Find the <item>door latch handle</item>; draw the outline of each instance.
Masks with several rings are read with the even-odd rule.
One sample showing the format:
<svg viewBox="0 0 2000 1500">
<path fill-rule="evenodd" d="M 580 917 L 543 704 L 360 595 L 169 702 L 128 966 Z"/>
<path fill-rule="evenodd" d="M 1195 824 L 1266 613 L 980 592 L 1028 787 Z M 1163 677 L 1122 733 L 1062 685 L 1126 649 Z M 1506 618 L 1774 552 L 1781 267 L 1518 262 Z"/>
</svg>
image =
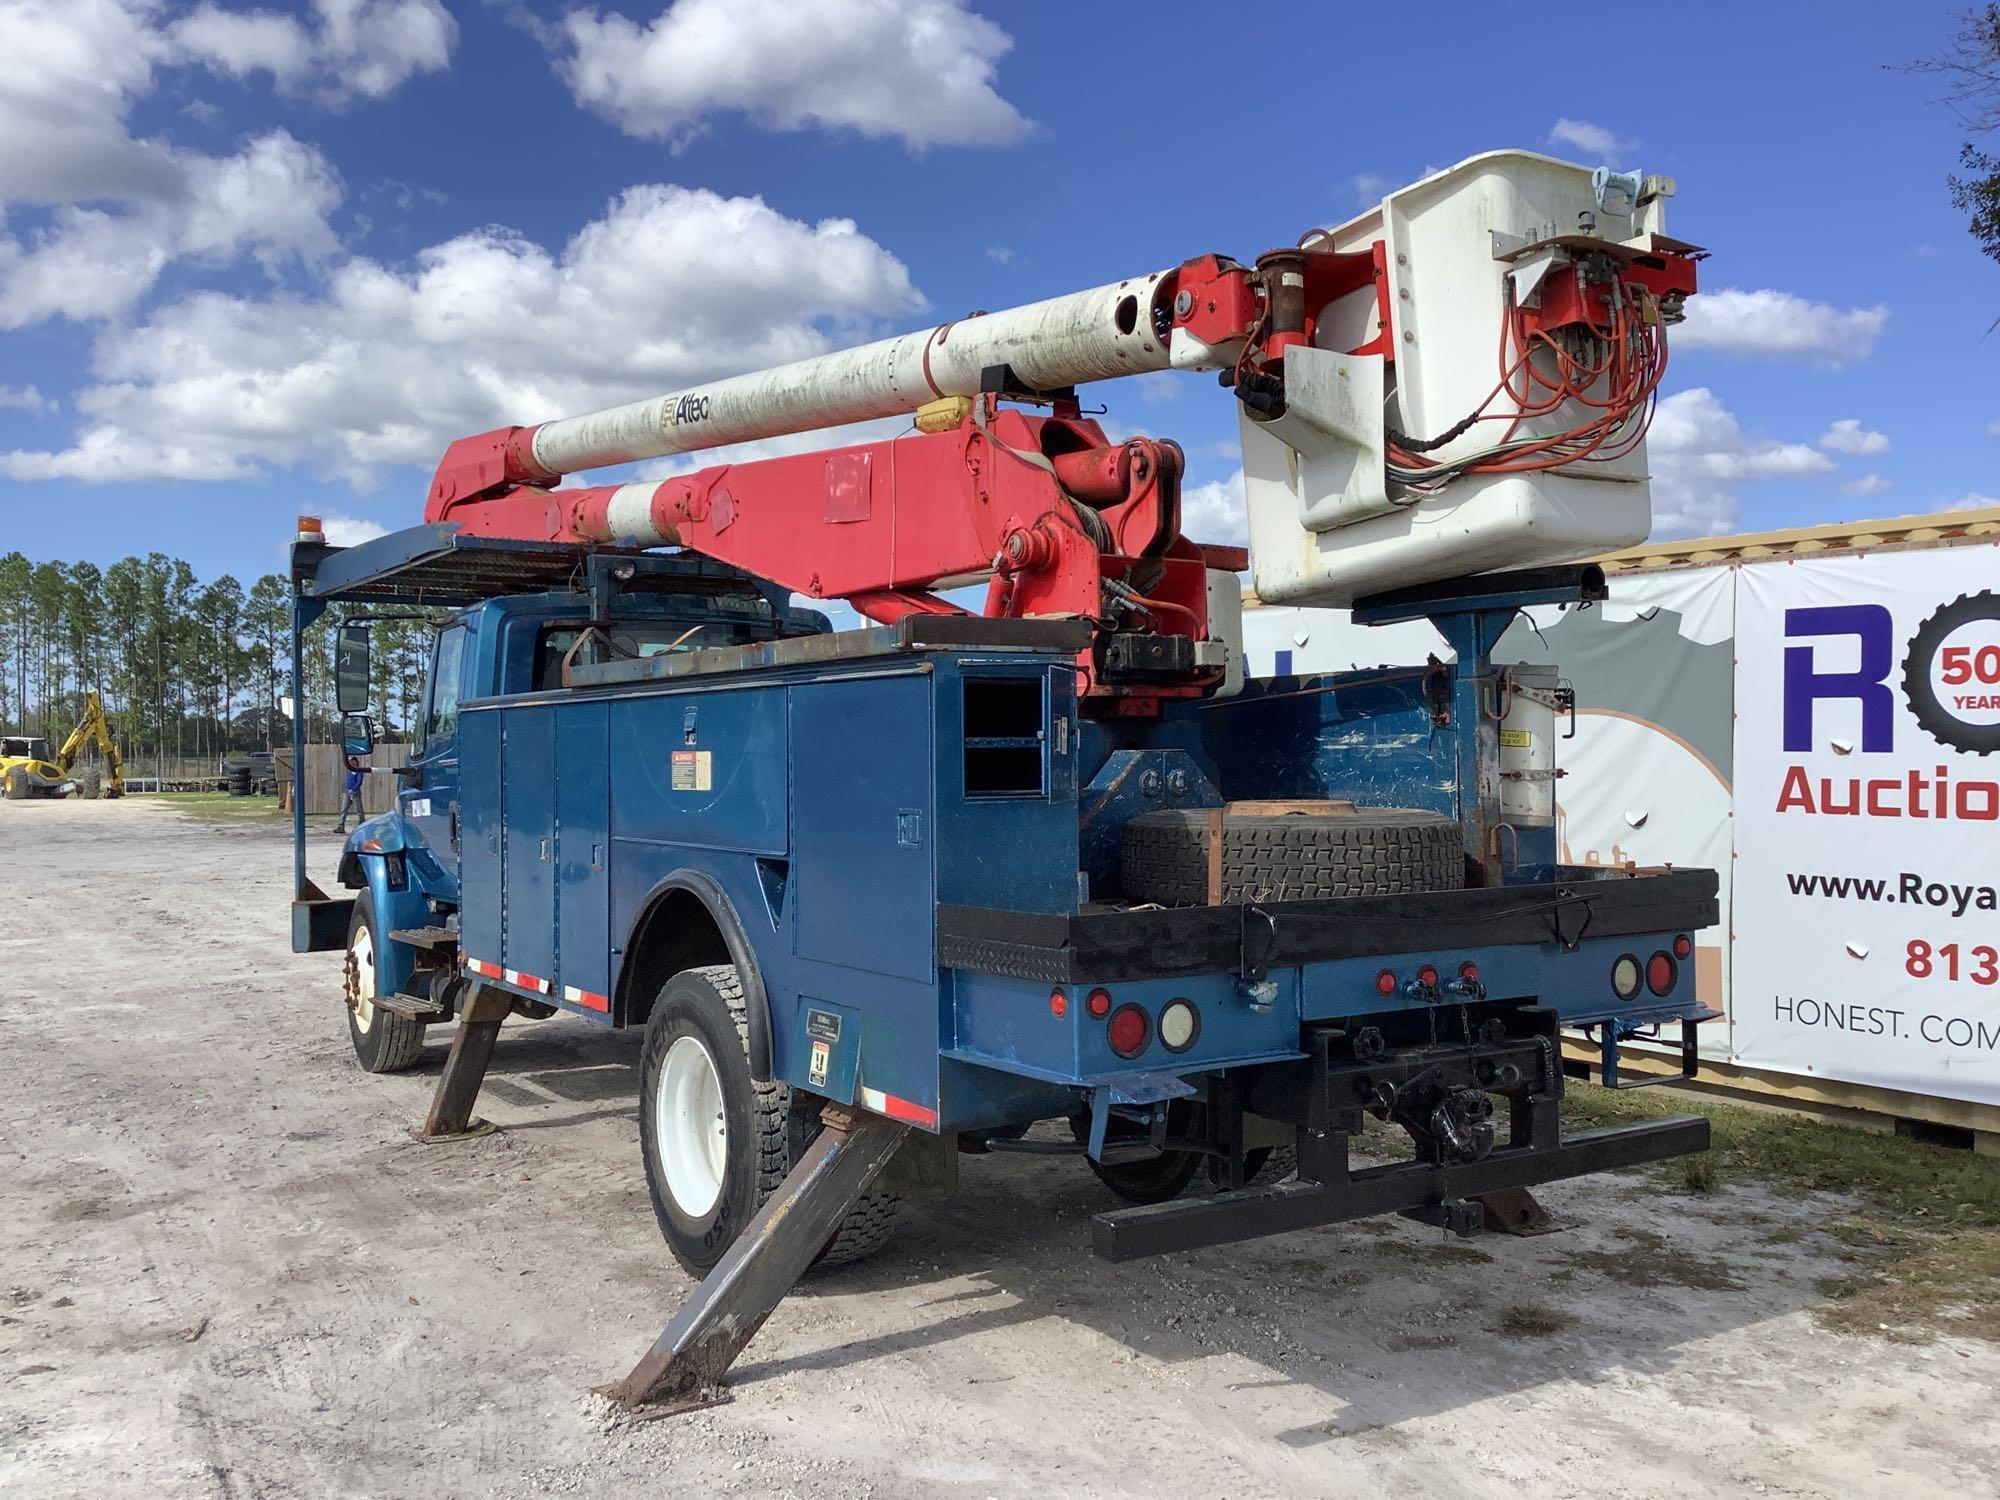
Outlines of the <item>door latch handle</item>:
<svg viewBox="0 0 2000 1500">
<path fill-rule="evenodd" d="M 549 837 L 544 837 L 539 840 L 539 857 L 542 862 L 550 861 L 551 843 Z"/>
</svg>

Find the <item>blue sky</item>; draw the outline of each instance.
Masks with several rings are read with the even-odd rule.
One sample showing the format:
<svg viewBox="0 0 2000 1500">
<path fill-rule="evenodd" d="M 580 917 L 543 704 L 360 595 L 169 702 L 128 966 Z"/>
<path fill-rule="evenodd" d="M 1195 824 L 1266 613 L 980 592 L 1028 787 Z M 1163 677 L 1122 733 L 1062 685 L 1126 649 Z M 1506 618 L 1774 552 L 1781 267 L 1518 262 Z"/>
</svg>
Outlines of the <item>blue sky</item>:
<svg viewBox="0 0 2000 1500">
<path fill-rule="evenodd" d="M 955 0 L 623 0 L 611 11 L 560 0 L 324 0 L 255 10 L 244 0 L 0 0 L 0 47 L 17 60 L 0 85 L 0 496 L 7 546 L 66 561 L 157 549 L 245 577 L 279 566 L 293 515 L 311 509 L 369 528 L 415 524 L 430 466 L 452 435 L 582 410 L 983 308 L 1003 307 L 1222 250 L 1243 258 L 1351 214 L 1388 188 L 1482 150 L 1515 145 L 1677 177 L 1673 231 L 1712 248 L 1695 314 L 1678 339 L 1653 445 L 1660 534 L 1757 528 L 1919 512 L 2000 495 L 2000 267 L 1978 254 L 1944 188 L 1962 132 L 1930 81 L 1883 67 L 1942 49 L 1953 5 L 1688 5 L 1633 40 L 1464 7 L 1273 6 L 1257 25 L 1214 5 L 957 4 Z M 1179 438 L 1191 454 L 1191 528 L 1212 541 L 1235 525 L 1232 400 L 1206 376 L 1164 376 L 1096 388 L 1118 426 Z"/>
</svg>

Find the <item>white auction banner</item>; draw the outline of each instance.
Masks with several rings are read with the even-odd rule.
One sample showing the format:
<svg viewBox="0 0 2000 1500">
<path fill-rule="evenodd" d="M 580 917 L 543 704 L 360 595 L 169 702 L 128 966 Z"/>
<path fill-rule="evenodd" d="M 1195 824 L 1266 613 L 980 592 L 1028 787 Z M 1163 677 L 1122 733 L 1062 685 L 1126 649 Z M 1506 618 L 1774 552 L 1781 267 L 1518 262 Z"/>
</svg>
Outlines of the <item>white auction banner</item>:
<svg viewBox="0 0 2000 1500">
<path fill-rule="evenodd" d="M 1985 1103 L 2000 1103 L 2000 912 L 2000 599 L 1994 547 L 1975 545 L 1744 565 L 1736 573 L 1735 866 L 1733 888 L 1732 1051 L 1747 1066 Z"/>
</svg>

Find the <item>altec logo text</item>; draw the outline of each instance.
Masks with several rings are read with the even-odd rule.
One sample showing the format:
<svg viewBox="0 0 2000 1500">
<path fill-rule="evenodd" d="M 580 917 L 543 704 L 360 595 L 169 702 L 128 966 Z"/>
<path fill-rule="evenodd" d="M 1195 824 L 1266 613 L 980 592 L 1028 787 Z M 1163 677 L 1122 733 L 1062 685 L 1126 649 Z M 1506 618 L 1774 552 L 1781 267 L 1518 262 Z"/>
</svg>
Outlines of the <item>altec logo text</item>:
<svg viewBox="0 0 2000 1500">
<path fill-rule="evenodd" d="M 1790 756 L 1815 750 L 1815 712 L 1822 702 L 1849 702 L 1860 705 L 1860 755 L 1893 755 L 1897 731 L 1896 692 L 1889 680 L 1895 667 L 1894 618 L 1882 605 L 1860 604 L 1793 608 L 1785 612 L 1785 645 L 1783 677 L 1783 749 Z M 1960 598 L 1936 611 L 1912 636 L 1902 666 L 1902 694 L 1919 726 L 1942 745 L 1984 756 L 1995 746 L 2000 713 L 2000 597 L 1982 594 Z M 1946 764 L 1911 769 L 1892 776 L 1812 776 L 1801 763 L 1787 766 L 1775 808 L 1780 813 L 1901 819 L 2000 821 L 2000 782 L 1956 776 Z M 1859 646 L 1859 665 L 1851 670 L 1821 670 L 1815 640 L 1850 639 Z M 1852 649 L 1839 654 L 1852 661 Z"/>
</svg>

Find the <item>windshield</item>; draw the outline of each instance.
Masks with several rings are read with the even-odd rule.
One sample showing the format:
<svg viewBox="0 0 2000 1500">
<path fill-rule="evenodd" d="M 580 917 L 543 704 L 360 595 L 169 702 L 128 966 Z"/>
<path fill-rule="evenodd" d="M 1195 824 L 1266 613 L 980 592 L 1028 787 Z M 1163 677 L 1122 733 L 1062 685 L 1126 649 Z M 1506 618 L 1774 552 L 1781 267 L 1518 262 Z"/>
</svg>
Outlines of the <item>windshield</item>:
<svg viewBox="0 0 2000 1500">
<path fill-rule="evenodd" d="M 50 756 L 48 741 L 44 738 L 9 736 L 0 741 L 0 754 L 9 757 L 23 757 L 36 760 L 49 760 Z"/>
<path fill-rule="evenodd" d="M 691 624 L 684 620 L 615 620 L 607 630 L 612 646 L 607 652 L 600 637 L 588 641 L 575 657 L 578 665 L 608 660 L 640 658 L 742 644 L 768 638 L 769 628 L 752 622 L 712 621 Z M 562 660 L 583 632 L 584 626 L 567 624 L 545 628 L 539 637 L 533 685 L 535 689 L 560 686 Z"/>
</svg>

